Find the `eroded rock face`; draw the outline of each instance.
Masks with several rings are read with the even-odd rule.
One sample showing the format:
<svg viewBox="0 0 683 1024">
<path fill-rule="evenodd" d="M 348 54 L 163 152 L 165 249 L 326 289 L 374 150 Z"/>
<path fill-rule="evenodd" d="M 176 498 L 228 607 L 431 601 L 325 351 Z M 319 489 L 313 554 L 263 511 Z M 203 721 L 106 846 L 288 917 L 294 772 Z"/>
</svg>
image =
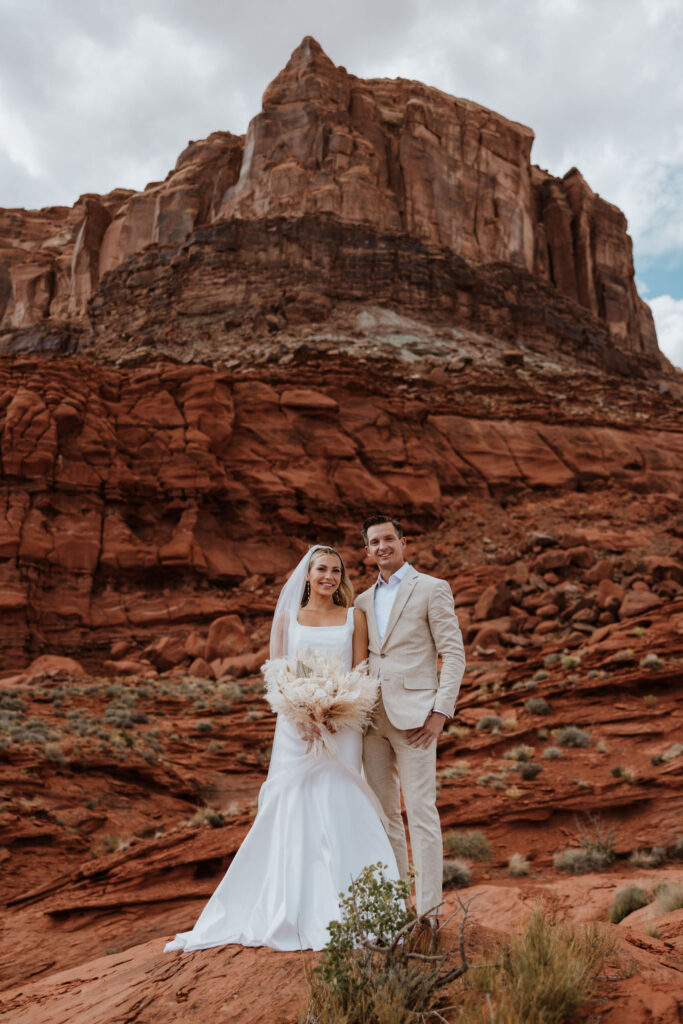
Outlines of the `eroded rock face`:
<svg viewBox="0 0 683 1024">
<path fill-rule="evenodd" d="M 412 390 L 403 381 L 403 364 L 385 364 L 381 379 L 369 372 L 361 385 L 358 363 L 336 365 L 326 355 L 271 372 L 247 375 L 164 362 L 125 371 L 83 360 L 4 359 L 0 364 L 0 453 L 4 475 L 0 489 L 0 599 L 4 668 L 22 667 L 43 649 L 88 658 L 108 653 L 113 638 L 164 635 L 202 625 L 239 606 L 227 608 L 233 588 L 254 576 L 282 578 L 311 539 L 325 539 L 357 553 L 359 524 L 371 508 L 400 508 L 414 532 L 436 527 L 455 501 L 465 496 L 515 499 L 530 490 L 551 495 L 608 486 L 623 491 L 677 491 L 683 472 L 683 440 L 654 409 L 640 384 L 623 395 L 611 384 L 609 394 L 617 409 L 638 393 L 641 399 L 640 428 L 607 417 L 601 422 L 552 422 L 559 397 L 545 391 L 535 412 L 528 396 L 524 420 L 513 418 L 518 396 L 513 386 L 505 392 L 504 363 L 497 378 L 480 373 L 450 374 L 438 365 Z M 570 564 L 590 569 L 594 554 L 578 538 L 566 551 L 551 547 L 539 554 L 532 566 L 537 573 L 562 573 Z M 223 649 L 217 626 L 216 639 L 186 652 L 209 662 L 259 647 L 264 639 Z M 628 614 L 658 603 L 656 595 L 632 592 L 623 599 Z M 476 618 L 488 619 L 505 614 L 511 601 L 489 601 Z M 147 655 L 153 665 L 168 661 L 170 648 Z M 482 398 L 493 390 L 497 400 L 486 413 Z"/>
<path fill-rule="evenodd" d="M 254 316 L 276 315 L 293 324 L 302 313 L 298 293 L 306 279 L 315 292 L 318 319 L 361 292 L 399 308 L 418 305 L 435 317 L 479 329 L 496 329 L 517 340 L 538 336 L 546 345 L 571 348 L 575 356 L 605 362 L 604 347 L 659 363 L 653 318 L 635 290 L 631 246 L 622 212 L 593 193 L 575 168 L 561 180 L 530 164 L 533 131 L 471 101 L 452 97 L 414 81 L 361 80 L 334 65 L 313 39 L 306 37 L 264 95 L 262 111 L 252 120 L 245 140 L 220 131 L 188 147 L 164 182 L 148 185 L 144 192 L 82 196 L 73 208 L 0 212 L 0 344 L 5 351 L 80 348 L 90 327 L 90 343 L 106 357 L 112 318 L 122 334 L 153 333 L 156 348 L 166 347 L 169 331 L 185 330 L 188 316 L 217 317 L 228 331 Z M 191 292 L 179 304 L 170 299 L 180 271 L 191 262 Z M 106 274 L 118 268 L 122 271 L 112 286 Z"/>
</svg>

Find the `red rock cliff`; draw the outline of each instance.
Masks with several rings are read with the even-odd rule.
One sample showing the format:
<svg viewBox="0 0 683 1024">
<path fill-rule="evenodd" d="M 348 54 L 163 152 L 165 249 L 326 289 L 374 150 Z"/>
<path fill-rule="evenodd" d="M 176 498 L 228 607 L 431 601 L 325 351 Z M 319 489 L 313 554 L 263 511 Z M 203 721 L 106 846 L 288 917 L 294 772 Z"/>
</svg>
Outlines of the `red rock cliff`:
<svg viewBox="0 0 683 1024">
<path fill-rule="evenodd" d="M 140 193 L 118 190 L 106 196 L 82 196 L 73 208 L 0 212 L 0 349 L 77 350 L 88 340 L 108 351 L 113 335 L 148 336 L 156 349 L 168 345 L 170 325 L 186 332 L 188 315 L 220 316 L 222 333 L 284 311 L 303 279 L 324 300 L 316 315 L 364 293 L 396 307 L 419 308 L 431 316 L 551 349 L 569 348 L 575 356 L 605 363 L 610 349 L 656 364 L 659 356 L 651 313 L 636 293 L 630 242 L 622 212 L 593 193 L 575 168 L 560 180 L 530 164 L 533 131 L 467 100 L 454 98 L 414 81 L 361 80 L 333 64 L 314 40 L 306 37 L 264 95 L 262 111 L 252 120 L 245 140 L 220 131 L 188 147 L 163 183 L 153 183 Z M 179 288 L 186 291 L 186 264 L 193 278 L 186 310 L 172 301 Z"/>
</svg>

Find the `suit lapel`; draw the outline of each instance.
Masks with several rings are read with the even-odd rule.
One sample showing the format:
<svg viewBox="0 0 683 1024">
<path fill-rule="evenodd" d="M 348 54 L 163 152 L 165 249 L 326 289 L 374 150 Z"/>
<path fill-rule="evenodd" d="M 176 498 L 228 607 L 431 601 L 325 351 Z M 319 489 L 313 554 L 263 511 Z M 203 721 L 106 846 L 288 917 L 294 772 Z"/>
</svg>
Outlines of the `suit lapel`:
<svg viewBox="0 0 683 1024">
<path fill-rule="evenodd" d="M 399 585 L 399 587 L 392 608 L 383 640 L 381 646 L 385 646 L 416 583 L 419 574 L 411 565 Z"/>
<path fill-rule="evenodd" d="M 369 639 L 373 642 L 378 650 L 381 646 L 381 642 L 379 636 L 375 613 L 374 602 L 375 587 L 373 586 L 368 592 L 368 598 L 365 603 L 366 616 L 368 624 Z"/>
</svg>

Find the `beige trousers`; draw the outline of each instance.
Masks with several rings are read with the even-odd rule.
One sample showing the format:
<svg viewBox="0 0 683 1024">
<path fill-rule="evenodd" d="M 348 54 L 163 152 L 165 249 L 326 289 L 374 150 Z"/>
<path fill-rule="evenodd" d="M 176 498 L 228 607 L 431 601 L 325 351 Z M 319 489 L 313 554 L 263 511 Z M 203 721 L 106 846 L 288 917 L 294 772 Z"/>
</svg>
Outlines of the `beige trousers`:
<svg viewBox="0 0 683 1024">
<path fill-rule="evenodd" d="M 408 743 L 405 731 L 396 728 L 389 722 L 381 696 L 373 720 L 364 738 L 363 763 L 367 781 L 379 799 L 386 817 L 387 830 L 401 877 L 406 877 L 409 869 L 406 835 L 401 810 L 401 791 L 405 802 L 415 871 L 416 906 L 418 914 L 424 914 L 436 907 L 442 898 L 443 849 L 440 822 L 436 804 L 436 741 L 425 750 L 413 747 Z"/>
</svg>

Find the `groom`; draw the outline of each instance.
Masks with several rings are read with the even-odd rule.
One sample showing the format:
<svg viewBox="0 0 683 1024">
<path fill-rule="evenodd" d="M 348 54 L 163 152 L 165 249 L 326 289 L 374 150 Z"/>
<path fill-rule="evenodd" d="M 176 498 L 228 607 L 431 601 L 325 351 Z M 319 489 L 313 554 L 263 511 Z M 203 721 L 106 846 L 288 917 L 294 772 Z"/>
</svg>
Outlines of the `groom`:
<svg viewBox="0 0 683 1024">
<path fill-rule="evenodd" d="M 401 811 L 401 791 L 405 802 L 415 871 L 417 914 L 436 916 L 442 897 L 443 848 L 439 817 L 436 805 L 436 740 L 452 715 L 465 667 L 465 655 L 449 583 L 419 572 L 405 561 L 406 544 L 400 521 L 387 516 L 374 514 L 363 523 L 364 548 L 380 569 L 376 584 L 357 598 L 355 604 L 365 612 L 368 624 L 370 672 L 380 677 L 381 689 L 377 710 L 364 739 L 363 760 L 366 777 L 382 805 L 387 821 L 387 830 L 402 878 L 407 876 L 409 867 L 406 837 Z M 442 657 L 441 674 L 437 676 L 437 657 Z"/>
</svg>

